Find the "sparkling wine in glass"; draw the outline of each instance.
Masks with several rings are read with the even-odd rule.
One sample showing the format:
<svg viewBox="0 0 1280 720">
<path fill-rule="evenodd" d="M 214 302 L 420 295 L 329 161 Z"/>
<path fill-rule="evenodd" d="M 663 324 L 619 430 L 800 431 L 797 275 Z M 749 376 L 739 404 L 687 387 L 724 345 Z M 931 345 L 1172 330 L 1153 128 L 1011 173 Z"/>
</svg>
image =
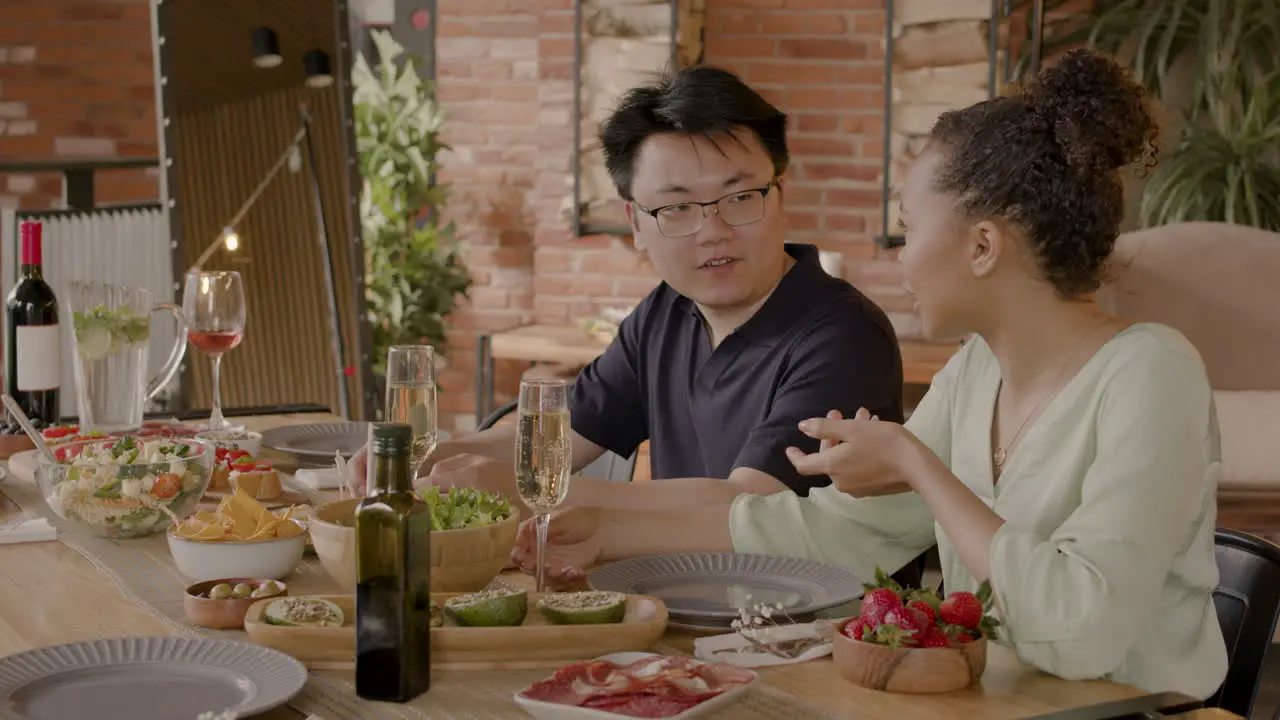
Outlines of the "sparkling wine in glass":
<svg viewBox="0 0 1280 720">
<path fill-rule="evenodd" d="M 195 271 L 187 274 L 184 295 L 183 308 L 188 324 L 188 339 L 193 346 L 210 356 L 212 367 L 212 408 L 209 423 L 209 430 L 223 430 L 231 426 L 222 415 L 220 395 L 220 365 L 223 354 L 235 348 L 242 341 L 246 318 L 244 294 L 240 273 L 232 271 Z"/>
<path fill-rule="evenodd" d="M 416 476 L 418 470 L 434 450 L 437 443 L 437 396 L 435 380 L 433 347 L 424 345 L 399 345 L 388 349 L 386 383 L 385 416 L 386 422 L 411 425 L 413 437 L 410 457 L 412 474 Z"/>
<path fill-rule="evenodd" d="M 514 467 L 519 495 L 536 516 L 537 543 L 536 553 L 537 571 L 536 578 L 537 592 L 545 592 L 545 551 L 551 513 L 562 504 L 567 497 L 572 467 L 571 429 L 568 405 L 569 381 L 561 379 L 526 379 L 521 382 L 517 410 L 517 429 Z"/>
</svg>

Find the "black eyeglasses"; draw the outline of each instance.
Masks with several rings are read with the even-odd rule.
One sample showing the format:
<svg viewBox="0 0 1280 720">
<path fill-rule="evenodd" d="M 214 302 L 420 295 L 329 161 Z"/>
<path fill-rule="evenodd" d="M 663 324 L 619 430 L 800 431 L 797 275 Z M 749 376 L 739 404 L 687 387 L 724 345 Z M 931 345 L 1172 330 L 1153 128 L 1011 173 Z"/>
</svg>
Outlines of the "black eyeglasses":
<svg viewBox="0 0 1280 720">
<path fill-rule="evenodd" d="M 777 183 L 776 177 L 766 187 L 737 191 L 711 202 L 699 202 L 691 201 L 667 205 L 652 209 L 633 203 L 639 209 L 655 218 L 660 233 L 667 237 L 684 237 L 696 233 L 701 229 L 705 215 L 704 208 L 711 207 L 726 224 L 737 227 L 759 221 L 764 216 L 766 196 Z"/>
</svg>

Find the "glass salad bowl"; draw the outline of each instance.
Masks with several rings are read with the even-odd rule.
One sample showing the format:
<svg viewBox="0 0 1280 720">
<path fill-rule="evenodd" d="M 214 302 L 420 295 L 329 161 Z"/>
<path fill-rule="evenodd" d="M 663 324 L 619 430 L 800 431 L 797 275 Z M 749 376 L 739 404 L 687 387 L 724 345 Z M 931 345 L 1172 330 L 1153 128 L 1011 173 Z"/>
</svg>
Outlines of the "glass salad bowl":
<svg viewBox="0 0 1280 720">
<path fill-rule="evenodd" d="M 211 447 L 199 441 L 173 438 L 144 438 L 128 435 L 123 437 L 70 443 L 56 448 L 56 463 L 41 456 L 36 475 L 44 499 L 56 515 L 98 536 L 112 538 L 133 538 L 159 533 L 191 514 L 209 485 L 214 452 Z"/>
</svg>

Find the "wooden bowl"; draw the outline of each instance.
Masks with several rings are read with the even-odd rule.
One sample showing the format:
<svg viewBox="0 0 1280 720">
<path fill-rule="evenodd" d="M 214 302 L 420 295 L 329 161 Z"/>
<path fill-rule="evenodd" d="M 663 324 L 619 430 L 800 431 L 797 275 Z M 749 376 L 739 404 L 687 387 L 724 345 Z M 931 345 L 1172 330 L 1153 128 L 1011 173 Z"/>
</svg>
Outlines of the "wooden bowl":
<svg viewBox="0 0 1280 720">
<path fill-rule="evenodd" d="M 226 578 L 199 582 L 187 587 L 183 600 L 185 615 L 194 624 L 213 629 L 238 629 L 243 628 L 245 616 L 250 606 L 260 600 L 284 596 L 288 594 L 288 586 L 284 583 L 275 581 L 281 588 L 281 592 L 271 595 L 234 599 L 213 599 L 205 596 L 212 588 L 221 583 L 227 583 L 233 586 L 240 583 L 250 584 L 255 589 L 269 579 L 243 578 Z"/>
<path fill-rule="evenodd" d="M 883 645 L 854 640 L 837 630 L 833 643 L 833 661 L 841 677 L 848 681 L 866 688 L 890 692 L 916 694 L 946 693 L 963 689 L 978 683 L 986 667 L 987 639 L 983 637 L 972 642 L 945 648 L 892 648 Z"/>
<path fill-rule="evenodd" d="M 457 530 L 435 531 L 431 532 L 432 548 L 432 592 L 449 592 L 464 593 L 482 590 L 509 564 L 519 525 L 518 518 L 514 510 L 508 518 L 492 525 Z"/>
<path fill-rule="evenodd" d="M 34 449 L 34 443 L 29 437 L 24 434 L 19 434 L 15 435 L 10 435 L 0 436 L 0 460 L 5 460 L 18 453 Z"/>
<path fill-rule="evenodd" d="M 479 591 L 486 587 L 509 563 L 519 523 L 514 511 L 510 517 L 492 525 L 457 530 L 435 531 L 431 533 L 432 559 L 431 592 L 462 593 Z M 346 592 L 354 593 L 356 584 L 356 553 L 354 528 L 340 522 L 350 522 L 360 497 L 320 505 L 313 514 L 310 526 L 312 543 L 323 567 Z"/>
</svg>

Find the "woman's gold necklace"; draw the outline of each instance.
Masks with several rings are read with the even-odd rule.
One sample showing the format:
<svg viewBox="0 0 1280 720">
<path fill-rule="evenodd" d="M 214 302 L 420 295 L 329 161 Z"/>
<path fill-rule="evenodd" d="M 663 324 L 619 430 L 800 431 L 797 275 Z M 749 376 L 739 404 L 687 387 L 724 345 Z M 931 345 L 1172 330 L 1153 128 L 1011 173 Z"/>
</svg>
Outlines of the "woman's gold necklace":
<svg viewBox="0 0 1280 720">
<path fill-rule="evenodd" d="M 997 472 L 1002 471 L 1004 465 L 1008 458 L 1009 451 L 1013 448 L 1019 437 L 1030 421 L 1034 418 L 1044 405 L 1057 395 L 1064 383 L 1064 376 L 1070 365 L 1070 361 L 1075 355 L 1068 355 L 1059 371 L 1054 391 L 1043 398 L 1024 419 L 1007 444 L 1003 446 L 997 446 L 992 454 L 992 460 Z M 1085 334 L 1084 339 L 1091 337 L 1094 332 L 1110 323 L 1111 318 L 1107 318 L 1104 322 L 1092 328 Z M 997 399 L 1002 390 L 1003 380 L 1001 377 L 997 389 Z"/>
</svg>

